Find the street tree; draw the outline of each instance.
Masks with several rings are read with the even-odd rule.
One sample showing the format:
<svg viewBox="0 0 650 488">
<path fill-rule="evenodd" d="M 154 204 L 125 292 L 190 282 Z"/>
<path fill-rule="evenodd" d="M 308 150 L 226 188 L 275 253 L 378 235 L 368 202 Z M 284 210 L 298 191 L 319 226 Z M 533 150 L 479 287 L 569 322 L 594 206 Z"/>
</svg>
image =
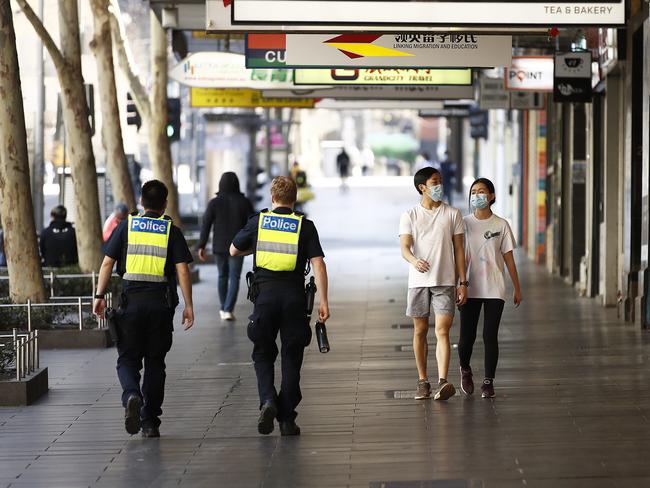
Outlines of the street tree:
<svg viewBox="0 0 650 488">
<path fill-rule="evenodd" d="M 169 191 L 167 212 L 173 220 L 176 225 L 181 225 L 178 203 L 178 192 L 173 177 L 173 164 L 169 139 L 167 133 L 167 113 L 168 53 L 168 41 L 166 33 L 153 11 L 150 14 L 151 50 L 151 90 L 149 95 L 137 73 L 128 56 L 128 41 L 116 16 L 111 14 L 111 23 L 118 65 L 127 79 L 131 94 L 147 131 L 148 139 L 148 153 L 154 177 L 165 183 Z"/>
<path fill-rule="evenodd" d="M 24 303 L 29 299 L 36 302 L 44 302 L 45 292 L 36 238 L 36 233 L 31 195 L 27 142 L 19 66 L 10 0 L 0 0 L 0 98 L 2 102 L 0 106 L 0 209 L 4 231 L 4 243 L 10 282 L 10 298 L 15 303 Z"/>
<path fill-rule="evenodd" d="M 54 64 L 61 89 L 64 122 L 67 138 L 67 150 L 69 154 L 76 204 L 76 231 L 79 262 L 82 271 L 89 272 L 98 270 L 103 257 L 101 249 L 102 241 L 102 229 L 99 205 L 96 167 L 91 138 L 91 131 L 88 116 L 88 110 L 81 67 L 81 54 L 77 0 L 58 0 L 59 13 L 60 49 L 26 0 L 16 0 L 46 48 Z"/>
<path fill-rule="evenodd" d="M 97 70 L 102 118 L 102 139 L 106 154 L 106 164 L 110 177 L 113 194 L 115 201 L 124 203 L 132 210 L 136 209 L 136 204 L 123 143 L 116 86 L 109 12 L 110 0 L 90 0 L 90 6 L 93 14 L 94 28 L 94 37 L 90 44 L 97 62 Z"/>
</svg>

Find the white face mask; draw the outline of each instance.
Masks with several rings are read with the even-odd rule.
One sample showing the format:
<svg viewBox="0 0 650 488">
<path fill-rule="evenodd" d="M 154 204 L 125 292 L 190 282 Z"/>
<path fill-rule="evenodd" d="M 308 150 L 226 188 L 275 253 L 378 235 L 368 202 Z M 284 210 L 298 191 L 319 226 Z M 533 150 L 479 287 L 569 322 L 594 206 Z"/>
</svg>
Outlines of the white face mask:
<svg viewBox="0 0 650 488">
<path fill-rule="evenodd" d="M 442 201 L 443 197 L 443 186 L 444 185 L 440 184 L 439 185 L 435 185 L 431 187 L 429 187 L 429 195 L 431 199 L 435 202 L 439 202 Z"/>
<path fill-rule="evenodd" d="M 475 209 L 484 209 L 489 206 L 488 199 L 486 194 L 473 194 L 470 198 L 470 205 Z"/>
</svg>

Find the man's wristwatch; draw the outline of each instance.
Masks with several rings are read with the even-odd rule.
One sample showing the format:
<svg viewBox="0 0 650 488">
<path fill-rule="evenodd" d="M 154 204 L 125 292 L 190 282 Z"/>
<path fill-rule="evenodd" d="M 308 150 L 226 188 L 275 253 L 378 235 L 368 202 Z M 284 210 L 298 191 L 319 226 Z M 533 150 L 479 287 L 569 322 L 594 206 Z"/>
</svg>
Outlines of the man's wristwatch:
<svg viewBox="0 0 650 488">
<path fill-rule="evenodd" d="M 105 295 L 103 294 L 95 294 L 94 297 L 96 299 L 105 299 Z"/>
<path fill-rule="evenodd" d="M 463 286 L 468 287 L 469 285 L 469 281 L 461 281 L 460 283 L 459 281 L 459 286 Z"/>
</svg>

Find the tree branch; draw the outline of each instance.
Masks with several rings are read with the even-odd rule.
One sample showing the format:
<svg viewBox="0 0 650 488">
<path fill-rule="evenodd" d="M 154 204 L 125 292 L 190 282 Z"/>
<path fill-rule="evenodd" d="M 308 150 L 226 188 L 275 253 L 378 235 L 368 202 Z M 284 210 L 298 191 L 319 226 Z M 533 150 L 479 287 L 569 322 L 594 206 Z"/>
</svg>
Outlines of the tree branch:
<svg viewBox="0 0 650 488">
<path fill-rule="evenodd" d="M 16 0 L 28 20 L 32 25 L 35 31 L 48 51 L 57 70 L 57 72 L 61 72 L 65 67 L 67 63 L 62 53 L 39 18 L 33 10 L 26 0 Z"/>
<path fill-rule="evenodd" d="M 125 39 L 126 38 L 116 14 L 116 6 L 114 1 L 109 13 L 114 50 L 116 55 L 119 67 L 127 79 L 132 97 L 141 116 L 147 123 L 151 116 L 151 106 L 149 98 L 145 89 L 138 75 L 134 72 L 133 67 L 128 55 L 127 46 Z"/>
</svg>

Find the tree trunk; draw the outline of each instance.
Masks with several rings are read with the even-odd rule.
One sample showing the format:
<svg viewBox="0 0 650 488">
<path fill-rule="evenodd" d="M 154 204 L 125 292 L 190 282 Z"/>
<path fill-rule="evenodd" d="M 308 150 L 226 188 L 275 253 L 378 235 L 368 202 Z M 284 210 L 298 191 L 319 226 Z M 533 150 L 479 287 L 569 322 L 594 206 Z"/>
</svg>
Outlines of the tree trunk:
<svg viewBox="0 0 650 488">
<path fill-rule="evenodd" d="M 173 163 L 171 155 L 170 144 L 167 134 L 167 100 L 168 44 L 167 35 L 153 11 L 150 14 L 151 36 L 151 52 L 152 90 L 150 102 L 151 108 L 151 115 L 148 126 L 149 154 L 154 177 L 164 183 L 169 191 L 167 213 L 173 220 L 176 225 L 181 226 L 178 202 L 178 191 L 173 179 Z"/>
<path fill-rule="evenodd" d="M 112 42 L 108 8 L 110 0 L 89 0 L 93 15 L 95 35 L 91 44 L 97 63 L 98 80 L 102 118 L 102 138 L 106 154 L 106 164 L 111 180 L 113 195 L 116 203 L 124 203 L 132 210 L 136 209 L 136 204 L 123 144 L 119 110 L 115 80 L 115 71 L 113 61 Z"/>
<path fill-rule="evenodd" d="M 10 298 L 15 303 L 23 303 L 30 299 L 36 302 L 42 302 L 46 299 L 36 238 L 36 233 L 31 195 L 27 144 L 20 76 L 10 0 L 0 0 L 0 98 L 2 102 L 0 106 L 0 209 L 4 231 L 5 250 L 10 281 Z"/>
<path fill-rule="evenodd" d="M 76 233 L 80 268 L 85 272 L 97 271 L 103 258 L 102 247 L 102 225 L 99 207 L 97 177 L 90 130 L 81 65 L 79 26 L 77 4 L 77 0 L 59 0 L 59 19 L 61 42 L 61 52 L 66 62 L 58 74 L 63 98 L 63 111 L 71 169 L 76 199 Z"/>
</svg>

